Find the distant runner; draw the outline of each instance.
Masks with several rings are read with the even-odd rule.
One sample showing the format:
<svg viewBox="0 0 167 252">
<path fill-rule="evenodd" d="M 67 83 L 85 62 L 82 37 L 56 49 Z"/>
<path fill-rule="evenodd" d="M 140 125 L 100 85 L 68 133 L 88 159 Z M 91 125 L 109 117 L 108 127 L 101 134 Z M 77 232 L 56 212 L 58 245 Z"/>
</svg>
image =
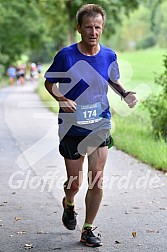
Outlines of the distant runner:
<svg viewBox="0 0 167 252">
<path fill-rule="evenodd" d="M 9 81 L 10 85 L 13 85 L 15 83 L 16 79 L 16 68 L 15 67 L 11 65 L 7 70 L 7 74 L 9 77 Z"/>
</svg>

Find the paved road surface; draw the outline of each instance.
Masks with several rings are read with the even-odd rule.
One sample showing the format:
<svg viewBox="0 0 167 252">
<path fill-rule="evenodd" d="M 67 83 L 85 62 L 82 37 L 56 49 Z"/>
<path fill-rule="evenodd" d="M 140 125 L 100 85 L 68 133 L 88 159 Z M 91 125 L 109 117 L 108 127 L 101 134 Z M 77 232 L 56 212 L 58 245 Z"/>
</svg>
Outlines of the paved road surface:
<svg viewBox="0 0 167 252">
<path fill-rule="evenodd" d="M 35 85 L 30 83 L 24 86 L 20 86 L 10 87 L 0 90 L 0 175 L 1 179 L 0 188 L 0 252 L 18 252 L 25 251 L 25 244 L 33 245 L 29 247 L 30 251 L 38 252 L 63 251 L 88 251 L 137 252 L 142 251 L 153 252 L 166 252 L 167 248 L 167 177 L 162 173 L 155 170 L 122 152 L 112 148 L 109 154 L 105 172 L 104 191 L 104 195 L 100 210 L 96 219 L 95 226 L 98 225 L 97 231 L 102 235 L 103 246 L 99 248 L 88 248 L 79 243 L 80 231 L 84 218 L 84 197 L 86 190 L 86 160 L 84 166 L 84 183 L 76 198 L 76 206 L 78 214 L 78 225 L 76 230 L 72 232 L 65 229 L 61 222 L 62 208 L 61 203 L 63 195 L 62 185 L 65 179 L 65 171 L 62 157 L 58 154 L 57 117 L 46 108 L 43 105 L 34 91 Z"/>
</svg>

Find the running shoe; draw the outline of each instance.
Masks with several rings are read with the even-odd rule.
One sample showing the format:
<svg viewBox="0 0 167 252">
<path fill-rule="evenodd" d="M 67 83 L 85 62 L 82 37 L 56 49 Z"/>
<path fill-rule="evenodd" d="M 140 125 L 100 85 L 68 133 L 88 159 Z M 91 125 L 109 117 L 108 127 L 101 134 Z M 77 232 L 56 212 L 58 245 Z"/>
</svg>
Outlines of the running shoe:
<svg viewBox="0 0 167 252">
<path fill-rule="evenodd" d="M 86 246 L 93 247 L 97 247 L 102 246 L 102 243 L 100 237 L 99 239 L 99 235 L 97 236 L 95 236 L 93 232 L 96 228 L 93 229 L 89 227 L 86 228 L 82 231 L 81 238 L 80 242 L 85 243 Z"/>
<path fill-rule="evenodd" d="M 65 227 L 70 230 L 74 230 L 77 224 L 76 218 L 77 214 L 74 210 L 74 206 L 67 206 L 67 204 L 65 202 L 65 196 L 63 199 L 62 205 L 63 204 L 64 211 L 63 212 L 62 221 Z"/>
</svg>

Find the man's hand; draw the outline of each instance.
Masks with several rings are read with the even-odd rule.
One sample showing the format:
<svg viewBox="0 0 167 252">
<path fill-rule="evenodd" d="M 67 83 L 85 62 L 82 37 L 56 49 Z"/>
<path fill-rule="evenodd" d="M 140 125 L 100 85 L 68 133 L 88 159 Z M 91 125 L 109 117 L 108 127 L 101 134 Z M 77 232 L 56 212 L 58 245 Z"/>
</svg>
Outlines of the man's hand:
<svg viewBox="0 0 167 252">
<path fill-rule="evenodd" d="M 59 99 L 59 104 L 61 109 L 66 113 L 71 113 L 75 112 L 76 108 L 76 106 L 77 104 L 73 101 L 69 99 L 65 98 L 64 99 L 60 100 L 62 99 Z"/>
<path fill-rule="evenodd" d="M 130 91 L 129 92 L 125 92 L 124 94 L 125 96 L 124 97 L 124 101 L 128 104 L 129 108 L 133 108 L 137 103 L 138 101 L 135 95 L 136 93 L 137 92 Z"/>
<path fill-rule="evenodd" d="M 47 90 L 59 103 L 60 108 L 65 112 L 68 113 L 72 113 L 76 110 L 76 106 L 77 104 L 73 101 L 69 99 L 68 99 L 64 96 L 62 95 L 57 86 L 57 85 L 52 83 L 47 80 L 45 82 L 45 86 Z"/>
<path fill-rule="evenodd" d="M 136 98 L 135 93 L 136 95 L 136 92 L 130 91 L 128 92 L 127 90 L 126 92 L 119 80 L 115 80 L 114 82 L 109 79 L 109 84 L 112 89 L 121 96 L 131 109 L 132 108 L 136 105 L 136 104 L 138 101 Z"/>
</svg>

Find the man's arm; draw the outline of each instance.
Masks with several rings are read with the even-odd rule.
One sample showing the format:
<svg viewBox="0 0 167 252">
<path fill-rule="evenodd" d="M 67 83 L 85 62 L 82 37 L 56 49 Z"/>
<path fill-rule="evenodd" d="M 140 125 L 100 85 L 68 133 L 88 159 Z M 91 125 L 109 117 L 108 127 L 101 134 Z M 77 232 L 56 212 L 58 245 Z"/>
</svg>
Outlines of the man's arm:
<svg viewBox="0 0 167 252">
<path fill-rule="evenodd" d="M 69 99 L 68 99 L 63 95 L 62 95 L 57 86 L 57 85 L 52 83 L 47 80 L 45 82 L 45 87 L 50 94 L 58 101 L 60 106 L 64 112 L 69 113 L 74 112 L 76 109 L 76 103 L 73 101 Z"/>
<path fill-rule="evenodd" d="M 136 96 L 135 97 L 136 92 L 130 91 L 126 91 L 123 87 L 119 80 L 117 80 L 113 82 L 110 79 L 109 81 L 109 85 L 114 91 L 115 92 L 120 95 L 123 100 L 124 98 L 124 100 L 128 105 L 131 109 L 132 108 L 136 105 L 137 101 Z"/>
</svg>

